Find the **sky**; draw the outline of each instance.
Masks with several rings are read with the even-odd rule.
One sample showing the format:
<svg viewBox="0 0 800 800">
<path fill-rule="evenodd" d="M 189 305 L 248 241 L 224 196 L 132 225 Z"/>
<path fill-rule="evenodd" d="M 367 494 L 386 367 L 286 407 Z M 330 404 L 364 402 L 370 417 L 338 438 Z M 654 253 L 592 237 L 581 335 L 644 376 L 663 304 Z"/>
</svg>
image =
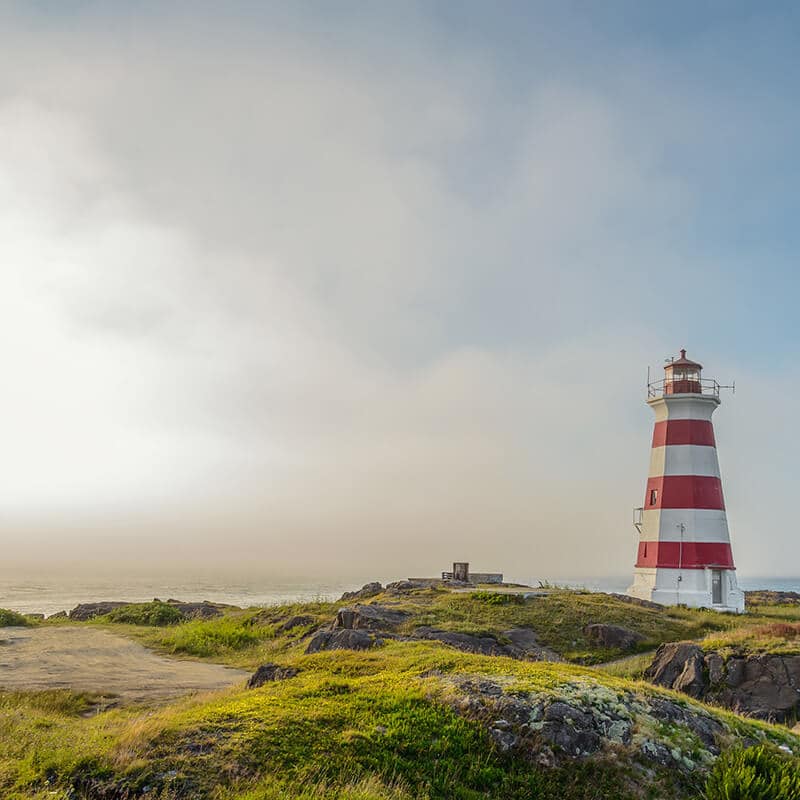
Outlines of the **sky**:
<svg viewBox="0 0 800 800">
<path fill-rule="evenodd" d="M 800 575 L 800 540 L 794 522 L 798 324 L 798 281 L 800 7 L 791 3 L 498 2 L 117 2 L 7 0 L 0 4 L 0 537 L 4 564 L 101 569 L 228 569 L 280 576 L 435 574 L 456 559 L 526 579 L 630 573 L 637 543 L 630 510 L 643 502 L 653 421 L 644 400 L 646 375 L 683 347 L 722 383 L 737 382 L 714 417 L 734 552 L 741 575 Z"/>
</svg>

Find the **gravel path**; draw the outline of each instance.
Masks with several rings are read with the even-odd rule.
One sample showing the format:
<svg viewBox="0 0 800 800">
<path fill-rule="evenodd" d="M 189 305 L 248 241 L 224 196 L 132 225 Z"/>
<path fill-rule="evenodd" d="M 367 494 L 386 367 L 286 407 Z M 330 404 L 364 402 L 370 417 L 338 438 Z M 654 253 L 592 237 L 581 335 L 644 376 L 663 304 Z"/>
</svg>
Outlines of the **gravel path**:
<svg viewBox="0 0 800 800">
<path fill-rule="evenodd" d="M 101 694 L 118 702 L 162 701 L 190 693 L 215 690 L 243 682 L 248 676 L 247 672 L 214 664 L 177 660 L 158 655 L 135 642 L 102 629 L 86 626 L 85 627 L 0 628 L 0 689 L 35 689 L 64 688 Z"/>
</svg>

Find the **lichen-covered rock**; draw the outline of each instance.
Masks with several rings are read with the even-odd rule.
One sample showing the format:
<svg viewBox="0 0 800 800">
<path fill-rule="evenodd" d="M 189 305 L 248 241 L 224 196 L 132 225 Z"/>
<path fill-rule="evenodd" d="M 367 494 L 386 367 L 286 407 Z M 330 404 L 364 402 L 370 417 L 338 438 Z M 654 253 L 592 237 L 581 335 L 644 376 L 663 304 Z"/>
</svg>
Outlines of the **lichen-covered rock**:
<svg viewBox="0 0 800 800">
<path fill-rule="evenodd" d="M 709 765 L 719 753 L 721 742 L 731 735 L 724 725 L 700 706 L 685 706 L 659 695 L 648 696 L 606 686 L 590 678 L 577 679 L 550 690 L 518 691 L 502 680 L 436 673 L 436 677 L 457 687 L 457 694 L 448 696 L 453 708 L 461 715 L 482 722 L 500 750 L 514 749 L 528 754 L 532 761 L 550 766 L 562 759 L 578 759 L 625 748 L 635 759 L 674 768 L 687 775 L 693 772 L 700 764 Z"/>
</svg>

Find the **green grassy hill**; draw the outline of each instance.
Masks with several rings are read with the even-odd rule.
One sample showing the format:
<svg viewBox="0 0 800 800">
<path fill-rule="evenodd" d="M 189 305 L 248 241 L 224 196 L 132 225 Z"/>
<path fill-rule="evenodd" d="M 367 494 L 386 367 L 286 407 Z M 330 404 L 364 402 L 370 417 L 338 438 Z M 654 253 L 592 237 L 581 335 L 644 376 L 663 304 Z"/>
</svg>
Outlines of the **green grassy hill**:
<svg viewBox="0 0 800 800">
<path fill-rule="evenodd" d="M 340 650 L 305 654 L 310 632 L 332 620 L 341 603 L 317 603 L 228 612 L 214 620 L 180 622 L 150 603 L 85 624 L 109 625 L 167 653 L 254 668 L 267 661 L 295 668 L 298 675 L 254 689 L 241 688 L 187 698 L 155 708 L 130 706 L 97 713 L 92 697 L 65 692 L 0 692 L 0 796 L 8 799 L 197 800 L 275 800 L 286 798 L 340 798 L 344 800 L 523 798 L 574 800 L 701 797 L 711 773 L 723 788 L 729 770 L 751 769 L 743 760 L 730 765 L 718 753 L 755 745 L 766 746 L 764 761 L 800 770 L 782 750 L 800 754 L 800 739 L 786 728 L 752 721 L 650 685 L 586 666 L 619 656 L 618 652 L 593 647 L 582 632 L 592 622 L 618 623 L 645 636 L 641 648 L 733 629 L 742 620 L 710 612 L 644 608 L 604 595 L 557 590 L 528 600 L 426 589 L 402 594 L 382 594 L 363 602 L 378 603 L 408 612 L 392 641 L 362 652 Z M 511 627 L 531 627 L 543 644 L 575 663 L 533 662 L 461 652 L 441 643 L 404 639 L 420 625 L 499 637 Z M 752 624 L 774 621 L 770 607 L 762 607 Z"/>
</svg>

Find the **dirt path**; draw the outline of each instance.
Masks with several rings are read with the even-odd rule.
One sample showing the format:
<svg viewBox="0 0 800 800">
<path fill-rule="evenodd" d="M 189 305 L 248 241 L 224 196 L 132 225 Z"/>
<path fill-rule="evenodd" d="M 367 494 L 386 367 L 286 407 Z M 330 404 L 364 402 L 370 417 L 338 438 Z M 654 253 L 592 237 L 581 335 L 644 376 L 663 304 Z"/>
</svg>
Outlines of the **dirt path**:
<svg viewBox="0 0 800 800">
<path fill-rule="evenodd" d="M 112 696 L 119 702 L 161 701 L 189 693 L 224 688 L 244 681 L 249 673 L 219 665 L 170 659 L 151 652 L 138 643 L 101 629 L 82 627 L 0 628 L 0 689 L 27 689 L 66 688 Z"/>
</svg>

